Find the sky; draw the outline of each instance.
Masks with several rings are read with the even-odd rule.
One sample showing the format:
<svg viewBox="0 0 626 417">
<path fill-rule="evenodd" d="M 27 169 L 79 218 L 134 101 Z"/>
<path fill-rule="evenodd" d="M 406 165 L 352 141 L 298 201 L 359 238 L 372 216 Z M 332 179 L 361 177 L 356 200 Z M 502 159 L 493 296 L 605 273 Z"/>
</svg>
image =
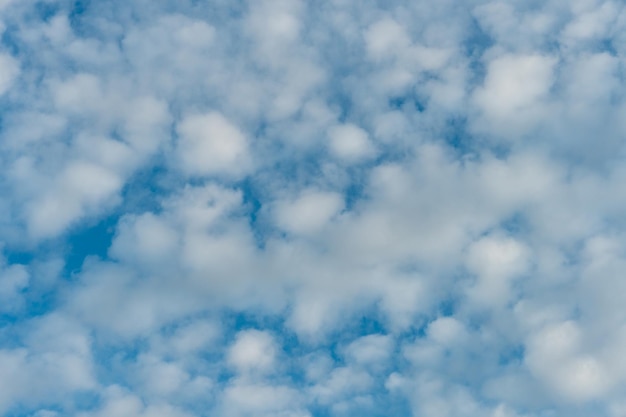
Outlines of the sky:
<svg viewBox="0 0 626 417">
<path fill-rule="evenodd" d="M 0 415 L 8 417 L 626 417 L 626 146 L 626 4 L 618 0 L 319 0 L 0 0 Z"/>
</svg>

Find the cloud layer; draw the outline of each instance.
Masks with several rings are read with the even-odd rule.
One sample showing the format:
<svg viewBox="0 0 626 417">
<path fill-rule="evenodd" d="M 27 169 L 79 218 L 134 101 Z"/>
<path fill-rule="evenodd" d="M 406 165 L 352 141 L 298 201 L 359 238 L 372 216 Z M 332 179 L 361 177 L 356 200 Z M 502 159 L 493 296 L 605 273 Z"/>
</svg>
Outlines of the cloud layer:
<svg viewBox="0 0 626 417">
<path fill-rule="evenodd" d="M 626 251 L 624 143 L 626 132 L 626 10 L 619 1 L 346 1 L 144 1 L 0 0 L 0 414 L 9 416 L 280 417 L 347 416 L 485 417 L 626 416 L 626 310 L 624 306 Z"/>
</svg>

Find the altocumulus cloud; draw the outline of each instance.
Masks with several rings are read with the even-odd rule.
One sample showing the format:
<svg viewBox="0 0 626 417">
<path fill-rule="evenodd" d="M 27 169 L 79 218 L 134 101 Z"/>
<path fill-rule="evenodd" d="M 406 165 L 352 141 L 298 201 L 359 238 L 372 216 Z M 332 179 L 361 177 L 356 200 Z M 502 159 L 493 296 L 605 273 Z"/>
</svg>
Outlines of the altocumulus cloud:
<svg viewBox="0 0 626 417">
<path fill-rule="evenodd" d="M 384 416 L 447 417 L 626 417 L 626 221 L 626 147 L 626 9 L 622 1 L 588 0 L 507 1 L 193 0 L 0 0 L 0 415 L 17 417 Z"/>
</svg>

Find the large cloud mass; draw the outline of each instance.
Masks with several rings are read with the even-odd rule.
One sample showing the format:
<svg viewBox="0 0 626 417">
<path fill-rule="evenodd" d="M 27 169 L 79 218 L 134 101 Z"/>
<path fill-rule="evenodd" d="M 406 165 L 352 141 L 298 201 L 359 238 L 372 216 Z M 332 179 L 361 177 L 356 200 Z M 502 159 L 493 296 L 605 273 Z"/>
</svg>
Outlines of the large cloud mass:
<svg viewBox="0 0 626 417">
<path fill-rule="evenodd" d="M 626 7 L 611 0 L 486 1 L 212 0 L 0 0 L 0 414 L 8 416 L 270 417 L 357 416 L 473 417 L 626 416 L 626 223 L 623 219 L 626 208 Z"/>
</svg>

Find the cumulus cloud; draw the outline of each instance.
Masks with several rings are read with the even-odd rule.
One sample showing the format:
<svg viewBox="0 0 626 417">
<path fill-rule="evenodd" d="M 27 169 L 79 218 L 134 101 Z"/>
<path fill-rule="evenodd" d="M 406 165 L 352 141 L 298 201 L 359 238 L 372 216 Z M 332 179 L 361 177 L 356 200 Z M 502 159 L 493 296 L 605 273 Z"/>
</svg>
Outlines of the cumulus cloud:
<svg viewBox="0 0 626 417">
<path fill-rule="evenodd" d="M 342 209 L 344 204 L 342 196 L 337 193 L 312 190 L 306 190 L 293 201 L 281 201 L 277 203 L 275 210 L 276 223 L 288 231 L 298 233 L 312 233 L 327 225 L 330 220 Z"/>
<path fill-rule="evenodd" d="M 298 0 L 258 1 L 22 1 L 0 0 L 0 352 L 0 414 L 38 416 L 144 416 L 148 417 L 370 415 L 532 417 L 625 416 L 626 370 L 626 315 L 622 274 L 626 261 L 623 209 L 625 109 L 624 68 L 626 10 L 618 1 L 393 1 L 384 3 L 336 0 L 313 3 Z"/>
<path fill-rule="evenodd" d="M 228 362 L 237 370 L 244 373 L 252 371 L 264 372 L 271 371 L 275 366 L 277 351 L 273 338 L 268 333 L 255 330 L 248 330 L 250 331 L 241 332 L 237 335 L 235 343 L 230 348 L 228 354 Z"/>
<path fill-rule="evenodd" d="M 369 158 L 375 155 L 375 149 L 368 137 L 367 132 L 354 125 L 349 124 L 332 127 L 329 131 L 330 144 L 329 146 L 332 153 L 339 158 L 349 161 L 357 161 Z"/>
<path fill-rule="evenodd" d="M 243 133 L 219 113 L 211 113 L 204 115 L 192 115 L 183 119 L 177 128 L 180 138 L 177 146 L 182 170 L 192 176 L 217 175 L 221 174 L 236 175 L 245 172 L 248 156 L 247 141 Z"/>
<path fill-rule="evenodd" d="M 488 124 L 487 132 L 503 138 L 517 137 L 526 133 L 541 121 L 541 116 L 547 112 L 549 104 L 546 100 L 553 81 L 553 69 L 556 63 L 556 59 L 548 56 L 534 55 L 503 55 L 495 58 L 488 63 L 484 86 L 476 90 L 474 97 Z"/>
</svg>

